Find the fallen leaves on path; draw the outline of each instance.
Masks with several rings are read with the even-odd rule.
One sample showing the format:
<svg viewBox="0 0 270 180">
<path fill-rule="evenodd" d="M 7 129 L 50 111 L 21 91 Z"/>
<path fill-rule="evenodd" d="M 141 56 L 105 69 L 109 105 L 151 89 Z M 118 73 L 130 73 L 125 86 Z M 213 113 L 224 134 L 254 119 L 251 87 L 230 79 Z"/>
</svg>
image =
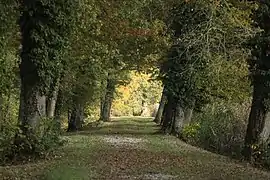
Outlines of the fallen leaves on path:
<svg viewBox="0 0 270 180">
<path fill-rule="evenodd" d="M 161 166 L 167 167 L 171 167 L 183 162 L 183 159 L 181 157 L 170 154 L 154 153 L 146 150 L 140 149 L 127 149 L 121 148 L 123 149 L 113 149 L 101 152 L 99 162 L 106 162 L 106 167 L 104 170 L 101 166 L 102 172 L 102 179 L 146 179 L 153 180 L 157 179 L 161 180 L 172 179 L 176 178 L 177 176 L 159 173 L 158 170 Z"/>
</svg>

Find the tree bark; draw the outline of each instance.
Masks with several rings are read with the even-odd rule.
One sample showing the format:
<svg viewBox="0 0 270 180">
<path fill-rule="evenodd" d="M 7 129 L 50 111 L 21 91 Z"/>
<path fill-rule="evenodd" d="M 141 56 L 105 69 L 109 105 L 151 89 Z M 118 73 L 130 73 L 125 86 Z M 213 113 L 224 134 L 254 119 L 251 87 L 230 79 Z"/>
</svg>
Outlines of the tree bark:
<svg viewBox="0 0 270 180">
<path fill-rule="evenodd" d="M 4 107 L 3 109 L 4 103 L 4 99 L 2 94 L 0 94 L 0 132 L 3 132 L 4 128 L 3 126 L 5 122 L 4 115 Z"/>
<path fill-rule="evenodd" d="M 110 121 L 110 116 L 112 104 L 114 96 L 115 90 L 115 80 L 111 79 L 108 78 L 107 80 L 107 84 L 105 96 L 103 103 L 102 102 L 101 106 L 102 104 L 100 116 L 100 120 L 106 122 Z"/>
<path fill-rule="evenodd" d="M 173 121 L 175 116 L 176 110 L 176 106 L 174 105 L 176 105 L 175 101 L 172 97 L 168 97 L 168 100 L 165 106 L 163 115 L 161 123 L 162 123 L 162 127 L 161 129 L 164 133 L 169 134 L 172 132 L 173 122 L 175 121 Z"/>
<path fill-rule="evenodd" d="M 165 89 L 164 87 L 162 94 L 161 101 L 160 99 L 159 107 L 154 120 L 155 123 L 160 124 L 163 113 L 167 98 L 166 97 L 165 93 Z"/>
<path fill-rule="evenodd" d="M 29 86 L 25 85 L 24 81 L 22 81 L 23 88 L 22 95 L 20 96 L 24 96 L 20 99 L 20 116 L 19 118 L 21 122 L 21 124 L 26 134 L 28 133 L 28 129 L 34 130 L 39 124 L 41 118 L 44 118 L 46 115 L 46 98 L 45 96 L 40 94 L 38 90 L 34 87 Z"/>
<path fill-rule="evenodd" d="M 29 68 L 28 66 L 30 62 L 28 60 L 24 60 L 24 58 L 22 58 L 22 62 L 20 66 L 21 74 L 21 87 L 19 117 L 19 121 L 23 128 L 22 128 L 25 134 L 29 133 L 28 132 L 28 128 L 34 130 L 38 125 L 40 121 L 40 119 L 45 117 L 46 115 L 46 96 L 41 94 L 39 91 L 39 82 L 37 78 L 32 76 L 37 75 L 31 72 L 29 72 Z"/>
<path fill-rule="evenodd" d="M 107 90 L 107 84 L 106 84 L 108 80 L 102 80 L 101 84 L 101 88 L 104 89 L 106 89 L 101 93 L 100 100 L 100 118 L 102 113 L 103 113 L 103 109 L 105 97 Z"/>
<path fill-rule="evenodd" d="M 190 124 L 192 120 L 194 108 L 195 108 L 195 100 L 193 100 L 190 105 L 190 106 L 185 108 L 184 111 L 184 117 L 185 115 L 184 120 L 184 126 L 186 126 Z"/>
<path fill-rule="evenodd" d="M 42 49 L 44 45 L 39 39 L 37 42 L 37 37 L 33 37 L 33 33 L 40 29 L 40 21 L 39 17 L 41 17 L 43 12 L 38 12 L 35 6 L 37 3 L 22 1 L 21 4 L 21 14 L 19 22 L 21 33 L 21 41 L 22 47 L 20 68 L 21 86 L 20 107 L 19 120 L 21 124 L 23 133 L 27 135 L 29 132 L 33 132 L 38 125 L 41 118 L 45 117 L 46 113 L 46 102 L 44 83 L 39 72 L 43 70 L 39 63 L 45 63 L 47 59 L 44 58 L 45 50 L 46 49 Z M 45 10 L 46 8 L 45 6 L 41 6 L 40 9 Z M 39 38 L 43 38 L 41 35 Z"/>
<path fill-rule="evenodd" d="M 265 117 L 265 122 L 264 127 L 260 135 L 260 140 L 263 142 L 267 142 L 269 140 L 270 134 L 270 112 L 267 112 L 266 116 Z"/>
<path fill-rule="evenodd" d="M 47 100 L 46 104 L 47 106 L 47 117 L 52 118 L 54 117 L 55 113 L 55 111 L 57 100 L 59 88 L 59 87 L 57 83 L 53 88 L 53 89 L 48 99 Z"/>
<path fill-rule="evenodd" d="M 245 140 L 245 146 L 243 150 L 243 154 L 246 159 L 250 161 L 252 158 L 253 152 L 254 150 L 253 145 L 257 145 L 263 141 L 261 141 L 261 137 L 265 137 L 262 139 L 268 139 L 267 134 L 269 133 L 269 129 L 264 129 L 269 127 L 265 126 L 266 120 L 270 121 L 267 115 L 269 113 L 266 108 L 264 103 L 266 103 L 264 101 L 267 96 L 266 90 L 263 83 L 255 83 L 254 86 L 253 99 L 250 113 L 248 123 Z M 269 124 L 269 122 L 266 123 Z"/>
<path fill-rule="evenodd" d="M 104 102 L 105 95 L 101 97 L 100 100 L 100 120 L 102 115 L 103 114 L 103 110 L 104 104 L 105 100 Z"/>
<path fill-rule="evenodd" d="M 0 94 L 0 122 L 2 120 L 3 116 L 3 109 L 4 99 L 2 94 Z"/>
<path fill-rule="evenodd" d="M 55 111 L 54 116 L 55 114 L 54 118 L 56 122 L 58 127 L 57 127 L 60 131 L 61 127 L 61 118 L 63 106 L 64 101 L 63 103 L 64 98 L 63 100 L 63 94 L 61 90 L 59 90 L 58 95 L 58 96 L 55 107 Z"/>
<path fill-rule="evenodd" d="M 171 131 L 171 135 L 172 134 L 178 137 L 181 134 L 185 124 L 184 125 L 185 121 L 185 117 L 183 108 L 179 105 L 181 104 L 177 104 L 175 110 L 175 114 L 172 120 L 173 122 L 173 126 Z"/>
<path fill-rule="evenodd" d="M 21 84 L 20 91 L 20 98 L 19 109 L 18 124 L 21 124 L 23 122 L 24 110 L 24 95 L 22 94 L 24 94 L 23 90 L 23 86 Z"/>
<path fill-rule="evenodd" d="M 194 108 L 192 107 L 190 108 L 186 108 L 184 112 L 184 117 L 185 115 L 184 122 L 185 120 L 184 124 L 185 126 L 190 124 L 191 120 L 192 120 L 193 112 Z"/>
<path fill-rule="evenodd" d="M 78 103 L 76 104 L 75 104 L 71 111 L 71 113 L 69 117 L 68 126 L 68 127 L 67 131 L 70 132 L 78 131 L 82 129 L 82 127 L 84 119 L 84 106 Z"/>
<path fill-rule="evenodd" d="M 149 117 L 150 116 L 150 112 L 148 106 L 148 105 L 143 99 L 142 103 L 142 107 L 141 114 L 142 117 Z"/>
<path fill-rule="evenodd" d="M 189 108 L 183 108 L 181 105 L 175 98 L 171 97 L 168 96 L 167 101 L 164 108 L 163 116 L 161 121 L 162 129 L 163 132 L 168 134 L 172 134 L 176 136 L 180 136 L 184 127 L 190 123 L 192 117 L 193 107 Z"/>
</svg>

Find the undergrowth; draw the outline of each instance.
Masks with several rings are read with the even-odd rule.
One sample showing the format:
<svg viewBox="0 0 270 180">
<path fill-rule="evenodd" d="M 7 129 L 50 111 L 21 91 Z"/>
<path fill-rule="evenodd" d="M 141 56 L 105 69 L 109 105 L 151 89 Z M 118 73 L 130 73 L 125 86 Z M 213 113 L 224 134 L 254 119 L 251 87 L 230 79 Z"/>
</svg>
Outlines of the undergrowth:
<svg viewBox="0 0 270 180">
<path fill-rule="evenodd" d="M 2 133 L 0 135 L 0 159 L 1 165 L 12 164 L 16 164 L 21 162 L 30 161 L 39 158 L 47 158 L 55 149 L 64 144 L 64 140 L 60 139 L 60 131 L 56 128 L 57 126 L 54 120 L 46 118 L 47 119 L 42 119 L 38 127 L 33 131 L 29 130 L 27 134 L 23 133 L 23 132 L 19 126 L 6 125 L 3 129 Z"/>
</svg>

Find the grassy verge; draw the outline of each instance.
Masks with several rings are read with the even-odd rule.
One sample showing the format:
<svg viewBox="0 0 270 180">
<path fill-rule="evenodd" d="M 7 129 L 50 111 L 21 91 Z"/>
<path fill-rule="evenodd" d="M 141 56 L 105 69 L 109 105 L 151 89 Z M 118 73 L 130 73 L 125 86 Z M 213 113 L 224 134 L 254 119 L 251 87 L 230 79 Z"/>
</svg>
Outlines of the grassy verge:
<svg viewBox="0 0 270 180">
<path fill-rule="evenodd" d="M 165 179 L 169 177 L 176 179 L 192 179 L 196 180 L 205 179 L 213 180 L 215 179 L 228 180 L 232 179 L 239 180 L 249 179 L 251 180 L 270 179 L 270 173 L 258 170 L 247 165 L 241 164 L 226 157 L 211 153 L 194 147 L 184 143 L 173 137 L 160 135 L 155 133 L 159 128 L 154 124 L 150 118 L 117 118 L 112 122 L 103 124 L 97 127 L 87 127 L 84 131 L 65 135 L 64 138 L 69 141 L 65 146 L 57 151 L 55 158 L 16 166 L 0 167 L 0 179 L 39 180 L 87 180 L 96 179 L 100 180 L 105 179 L 119 180 L 124 179 Z M 103 141 L 105 137 L 116 137 L 121 140 L 122 137 L 139 138 L 144 140 L 136 147 L 128 146 L 114 146 L 108 142 Z"/>
</svg>

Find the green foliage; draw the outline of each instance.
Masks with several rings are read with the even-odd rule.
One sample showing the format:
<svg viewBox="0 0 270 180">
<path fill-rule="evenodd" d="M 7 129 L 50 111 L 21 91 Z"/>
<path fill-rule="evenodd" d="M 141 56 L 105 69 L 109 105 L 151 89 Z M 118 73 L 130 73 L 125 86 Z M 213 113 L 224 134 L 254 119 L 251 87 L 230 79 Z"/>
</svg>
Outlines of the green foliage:
<svg viewBox="0 0 270 180">
<path fill-rule="evenodd" d="M 2 125 L 2 128 L 5 130 L 1 132 L 0 137 L 0 155 L 1 165 L 7 162 L 8 159 L 9 161 L 9 155 L 13 153 L 10 152 L 14 151 L 14 148 L 16 148 L 14 144 L 14 138 L 18 129 L 16 126 L 12 126 L 9 124 L 4 125 L 6 126 Z"/>
<path fill-rule="evenodd" d="M 39 155 L 44 155 L 42 154 L 47 153 L 51 152 L 48 150 L 53 150 L 63 144 L 64 141 L 62 141 L 60 135 L 61 131 L 58 129 L 58 125 L 56 121 L 53 119 L 44 118 L 41 122 L 38 129 L 35 134 L 37 140 L 37 144 L 33 146 L 35 146 L 35 153 L 37 153 Z"/>
<path fill-rule="evenodd" d="M 19 31 L 16 21 L 18 16 L 19 15 L 17 9 L 18 4 L 14 1 L 10 1 L 6 0 L 0 2 L 0 25 L 1 23 L 0 32 L 0 77 L 1 81 L 0 86 L 0 95 L 6 95 L 17 86 L 18 82 L 17 81 L 18 70 L 17 65 L 17 58 L 16 51 L 18 50 L 19 44 L 18 30 Z"/>
<path fill-rule="evenodd" d="M 23 1 L 20 7 L 21 12 L 20 23 L 22 39 L 22 51 L 21 55 L 22 61 L 20 65 L 21 71 L 21 77 L 23 82 L 31 85 L 36 83 L 40 86 L 38 90 L 46 93 L 54 79 L 62 72 L 62 63 L 65 52 L 68 48 L 68 36 L 73 23 L 73 13 L 77 5 L 77 1 L 56 0 L 49 1 L 45 0 L 36 0 L 34 1 Z"/>
<path fill-rule="evenodd" d="M 249 52 L 242 47 L 246 41 L 253 33 L 251 25 L 251 21 L 248 16 L 251 12 L 252 7 L 248 3 L 225 1 L 218 2 L 206 1 L 192 1 L 180 1 L 172 8 L 168 18 L 168 26 L 174 33 L 174 44 L 168 53 L 167 59 L 162 66 L 161 73 L 163 81 L 170 95 L 174 96 L 180 103 L 182 107 L 190 106 L 195 101 L 198 109 L 215 99 L 246 99 L 241 94 L 237 94 L 238 98 L 233 92 L 237 92 L 248 85 L 247 74 L 248 72 L 244 60 Z M 231 65 L 240 70 L 234 71 L 230 70 Z M 235 78 L 242 79 L 242 83 L 238 83 Z M 246 95 L 250 92 L 246 87 Z M 239 21 L 244 23 L 239 24 Z"/>
<path fill-rule="evenodd" d="M 0 121 L 0 160 L 4 161 L 11 158 L 34 154 L 42 157 L 61 144 L 58 126 L 50 119 L 44 119 L 34 133 L 26 137 L 17 126 L 19 99 L 18 67 L 20 40 L 22 45 L 21 54 L 22 62 L 20 66 L 22 81 L 32 91 L 33 84 L 46 95 L 58 81 L 63 98 L 63 113 L 64 117 L 74 104 L 78 104 L 85 108 L 90 121 L 97 118 L 100 102 L 106 91 L 106 80 L 112 80 L 117 88 L 116 96 L 113 106 L 113 115 L 140 115 L 145 104 L 151 110 L 160 99 L 162 85 L 158 81 L 154 81 L 146 74 L 135 75 L 134 71 L 152 73 L 161 67 L 161 78 L 169 94 L 179 102 L 184 108 L 191 106 L 196 102 L 196 110 L 201 110 L 195 117 L 195 122 L 184 128 L 182 136 L 184 140 L 212 151 L 238 156 L 243 142 L 246 112 L 242 112 L 239 104 L 249 100 L 251 90 L 248 78 L 248 65 L 252 73 L 253 83 L 257 80 L 264 83 L 266 99 L 269 100 L 269 72 L 268 53 L 269 31 L 268 21 L 269 17 L 269 0 L 260 6 L 257 11 L 252 11 L 256 5 L 245 1 L 225 0 L 221 1 L 203 0 L 157 0 L 123 0 L 119 1 L 105 0 L 25 0 L 20 2 L 7 0 L 1 0 L 0 5 Z M 259 157 L 263 159 L 268 158 L 268 147 L 262 147 L 265 152 Z M 249 60 L 249 64 L 245 62 L 250 53 L 247 48 L 251 48 L 254 58 Z M 250 17 L 252 13 L 256 24 L 262 31 L 254 28 Z M 20 16 L 21 35 L 16 21 Z M 242 46 L 253 36 L 247 47 Z M 216 104 L 221 98 L 224 103 Z"/>
<path fill-rule="evenodd" d="M 11 94 L 8 96 L 4 96 L 0 97 L 1 104 L 0 105 L 0 161 L 4 163 L 6 159 L 6 155 L 10 153 L 10 152 L 14 150 L 14 145 L 13 147 L 14 142 L 14 138 L 18 129 L 17 125 L 18 117 L 17 118 L 18 112 L 18 97 L 15 96 L 17 95 Z"/>
<path fill-rule="evenodd" d="M 246 119 L 248 116 L 248 105 L 244 105 L 240 106 L 239 104 L 231 104 L 217 103 L 215 104 L 204 108 L 202 113 L 198 114 L 194 117 L 194 123 L 184 128 L 182 136 L 184 140 L 193 144 L 194 145 L 199 146 L 211 151 L 236 157 L 241 157 L 241 151 L 243 146 L 246 129 Z"/>
<path fill-rule="evenodd" d="M 117 85 L 121 85 L 130 79 L 127 76 L 129 70 L 138 69 L 149 69 L 157 61 L 156 54 L 161 54 L 158 49 L 166 45 L 166 38 L 158 34 L 164 26 L 162 26 L 163 22 L 157 20 L 149 21 L 145 14 L 149 1 L 142 2 L 140 1 L 119 1 L 115 2 L 105 1 L 85 0 L 80 2 L 79 6 L 76 12 L 76 16 L 75 21 L 76 25 L 73 29 L 69 40 L 71 47 L 70 51 L 66 57 L 66 64 L 61 87 L 64 93 L 67 104 L 71 104 L 76 99 L 89 106 L 96 106 L 105 92 L 105 86 L 108 74 L 110 79 L 115 79 Z"/>
<path fill-rule="evenodd" d="M 270 15 L 270 3 L 268 0 L 260 3 L 258 7 L 253 14 L 254 26 L 258 28 L 256 35 L 251 38 L 247 44 L 251 51 L 252 56 L 248 60 L 252 83 L 254 85 L 254 89 L 260 89 L 260 93 L 263 98 L 263 104 L 266 109 L 270 109 L 270 102 L 269 104 L 270 95 L 269 97 L 270 91 L 270 83 L 269 85 L 270 80 L 269 71 L 270 67 L 269 62 L 269 49 L 270 29 L 269 25 Z"/>
<path fill-rule="evenodd" d="M 196 144 L 197 143 L 198 133 L 200 129 L 201 128 L 199 123 L 193 123 L 189 125 L 184 127 L 183 132 L 182 130 L 182 135 L 181 135 L 183 140 L 185 140 L 192 144 Z"/>
<path fill-rule="evenodd" d="M 149 114 L 150 115 L 151 115 L 154 109 L 154 105 L 159 102 L 162 89 L 161 84 L 160 82 L 155 80 L 151 79 L 150 75 L 141 73 L 131 72 L 130 76 L 132 80 L 131 81 L 128 85 L 123 85 L 118 87 L 117 89 L 115 101 L 114 101 L 112 109 L 113 115 L 118 116 L 124 116 L 141 115 L 144 107 L 143 108 L 144 104 L 148 110 Z"/>
<path fill-rule="evenodd" d="M 267 143 L 260 144 L 259 146 L 253 146 L 254 151 L 253 155 L 254 161 L 254 163 L 260 167 L 263 167 L 269 169 L 270 167 L 270 149 L 269 142 L 265 142 Z"/>
<path fill-rule="evenodd" d="M 49 119 L 43 119 L 40 124 L 36 131 L 29 136 L 24 135 L 20 128 L 13 124 L 7 124 L 3 129 L 5 130 L 1 133 L 0 140 L 0 158 L 2 163 L 10 162 L 14 162 L 22 160 L 31 160 L 32 156 L 36 157 L 45 158 L 57 148 L 62 145 L 63 145 L 64 141 L 60 137 L 60 131 L 56 128 L 57 127 L 55 120 Z"/>
<path fill-rule="evenodd" d="M 267 141 L 261 135 L 265 128 L 267 128 L 267 118 L 266 114 L 270 111 L 270 79 L 269 72 L 270 68 L 269 59 L 269 46 L 270 28 L 269 24 L 270 18 L 270 1 L 268 0 L 266 1 L 258 1 L 258 6 L 253 12 L 252 16 L 253 22 L 254 27 L 258 28 L 255 35 L 250 38 L 247 44 L 251 51 L 251 55 L 248 60 L 250 75 L 252 81 L 253 91 L 253 98 L 246 136 L 245 139 L 245 146 L 243 152 L 243 154 L 247 160 L 252 160 L 254 155 L 256 159 L 261 159 L 255 156 L 260 156 L 256 153 L 261 153 L 268 149 L 268 147 L 262 147 L 260 150 L 252 148 L 255 146 L 260 146 L 261 143 L 269 143 L 262 141 Z M 261 113 L 263 115 L 258 115 Z M 266 139 L 269 137 L 265 137 Z"/>
</svg>

